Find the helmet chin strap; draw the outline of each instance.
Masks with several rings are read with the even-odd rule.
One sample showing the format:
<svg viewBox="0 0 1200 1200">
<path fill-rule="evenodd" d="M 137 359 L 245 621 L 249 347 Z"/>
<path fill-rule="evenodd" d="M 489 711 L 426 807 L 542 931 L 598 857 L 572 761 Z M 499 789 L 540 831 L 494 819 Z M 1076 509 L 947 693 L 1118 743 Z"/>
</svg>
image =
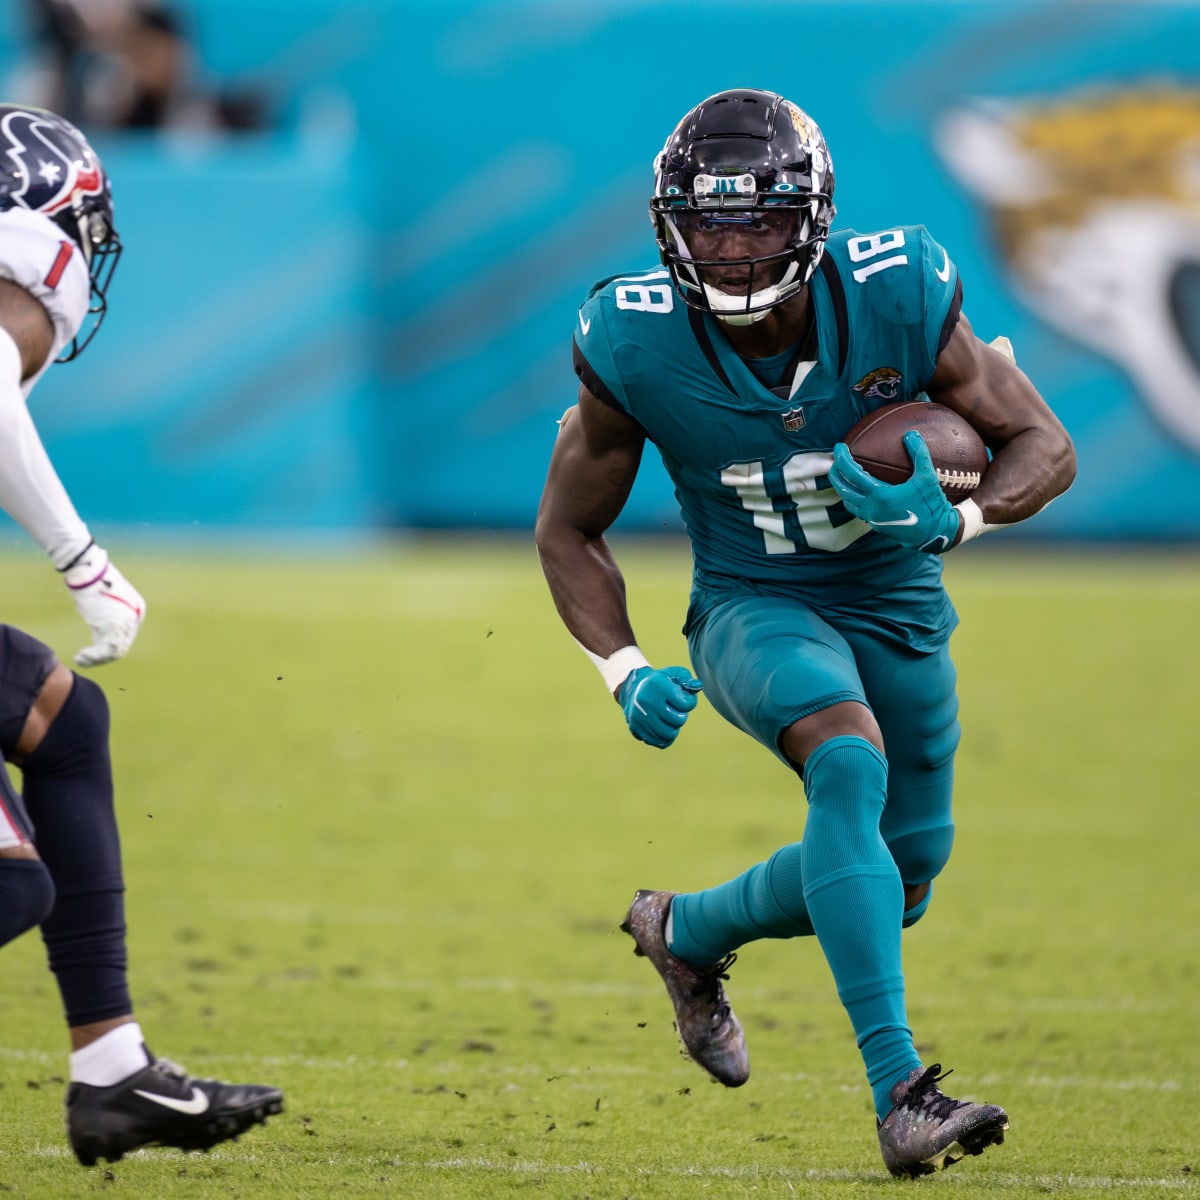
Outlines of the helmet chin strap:
<svg viewBox="0 0 1200 1200">
<path fill-rule="evenodd" d="M 731 295 L 711 285 L 703 284 L 703 290 L 712 314 L 720 320 L 732 326 L 746 326 L 759 322 L 767 316 L 770 310 L 799 291 L 802 283 L 797 277 L 800 265 L 793 261 L 780 282 L 751 293 L 746 297 Z"/>
<path fill-rule="evenodd" d="M 713 315 L 719 320 L 728 325 L 736 327 L 744 327 L 757 323 L 766 317 L 770 311 L 768 307 L 751 312 L 723 313 L 713 303 L 713 293 L 716 289 L 707 289 L 709 293 L 709 301 Z"/>
</svg>

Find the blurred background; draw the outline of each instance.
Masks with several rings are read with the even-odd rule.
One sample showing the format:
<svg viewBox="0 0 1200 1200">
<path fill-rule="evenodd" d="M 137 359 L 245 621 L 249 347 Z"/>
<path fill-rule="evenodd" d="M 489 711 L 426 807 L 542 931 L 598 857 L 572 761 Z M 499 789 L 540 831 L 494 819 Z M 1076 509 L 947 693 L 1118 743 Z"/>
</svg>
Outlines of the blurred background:
<svg viewBox="0 0 1200 1200">
<path fill-rule="evenodd" d="M 960 266 L 967 314 L 982 337 L 1009 334 L 1021 363 L 1077 438 L 1081 468 L 1075 489 L 1020 532 L 1031 539 L 1188 542 L 1200 536 L 1200 9 L 1194 3 L 899 0 L 614 0 L 604 5 L 517 0 L 8 0 L 0 9 L 0 89 L 6 101 L 49 105 L 75 120 L 93 140 L 114 182 L 118 227 L 127 245 L 105 330 L 79 362 L 50 372 L 33 397 L 34 417 L 79 509 L 96 529 L 121 526 L 124 537 L 292 538 L 304 546 L 453 528 L 529 531 L 558 417 L 575 396 L 569 349 L 576 307 L 593 280 L 657 264 L 647 211 L 651 159 L 683 112 L 708 94 L 734 85 L 776 89 L 806 108 L 826 132 L 837 170 L 838 228 L 925 223 Z M 662 468 L 649 461 L 621 524 L 628 530 L 678 529 L 678 516 Z"/>
</svg>

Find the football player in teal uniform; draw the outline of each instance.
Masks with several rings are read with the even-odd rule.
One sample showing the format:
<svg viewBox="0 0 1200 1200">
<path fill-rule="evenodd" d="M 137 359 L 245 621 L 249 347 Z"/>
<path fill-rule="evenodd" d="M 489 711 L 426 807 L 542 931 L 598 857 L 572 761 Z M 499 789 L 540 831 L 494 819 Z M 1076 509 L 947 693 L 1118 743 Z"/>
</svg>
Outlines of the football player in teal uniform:
<svg viewBox="0 0 1200 1200">
<path fill-rule="evenodd" d="M 597 283 L 580 308 L 573 341 L 580 395 L 561 422 L 538 515 L 536 544 L 563 623 L 600 671 L 635 737 L 657 748 L 672 745 L 702 692 L 724 717 L 764 745 L 802 780 L 808 808 L 801 841 L 799 811 L 782 808 L 785 845 L 735 879 L 696 893 L 638 890 L 622 925 L 664 978 L 684 1048 L 715 1079 L 736 1088 L 750 1075 L 744 1036 L 722 986 L 737 948 L 758 939 L 816 935 L 856 1035 L 874 1101 L 884 1162 L 894 1175 L 923 1175 L 1002 1140 L 1009 1118 L 998 1105 L 957 1101 L 940 1091 L 941 1066 L 921 1063 L 908 1023 L 900 933 L 924 915 L 953 843 L 952 775 L 959 735 L 955 670 L 947 647 L 957 616 L 941 582 L 942 554 L 987 531 L 1029 519 L 1072 483 L 1076 464 L 1070 437 L 1011 357 L 978 339 L 962 311 L 962 289 L 953 260 L 922 226 L 832 232 L 834 171 L 821 130 L 799 107 L 771 91 L 731 90 L 708 98 L 684 116 L 656 160 L 652 215 L 662 265 Z M 694 573 L 685 629 L 692 666 L 653 667 L 637 646 L 621 574 L 604 537 L 628 498 L 647 440 L 656 446 L 673 483 L 693 551 Z M 981 431 L 993 462 L 970 500 L 950 505 L 919 434 L 904 435 L 915 473 L 903 484 L 881 484 L 853 462 L 841 438 L 863 415 L 888 402 L 929 399 L 955 409 Z"/>
</svg>

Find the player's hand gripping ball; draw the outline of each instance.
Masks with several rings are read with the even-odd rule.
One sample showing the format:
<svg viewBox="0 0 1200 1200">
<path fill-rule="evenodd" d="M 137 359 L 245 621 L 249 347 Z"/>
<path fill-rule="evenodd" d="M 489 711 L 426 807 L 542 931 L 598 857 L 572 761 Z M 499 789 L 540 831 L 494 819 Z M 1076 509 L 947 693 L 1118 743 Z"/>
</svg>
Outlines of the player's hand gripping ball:
<svg viewBox="0 0 1200 1200">
<path fill-rule="evenodd" d="M 902 483 L 912 477 L 913 461 L 904 443 L 904 435 L 912 429 L 922 435 L 943 493 L 952 505 L 966 499 L 980 484 L 990 461 L 981 436 L 967 420 L 948 407 L 933 402 L 909 401 L 883 406 L 866 415 L 847 432 L 843 439 L 854 461 L 873 477 L 887 483 Z"/>
<path fill-rule="evenodd" d="M 987 465 L 987 453 L 979 433 L 950 409 L 927 402 L 907 402 L 885 406 L 858 422 L 835 447 L 828 479 L 848 511 L 878 533 L 913 549 L 940 555 L 957 543 L 964 521 L 953 504 L 966 499 L 979 485 Z"/>
</svg>

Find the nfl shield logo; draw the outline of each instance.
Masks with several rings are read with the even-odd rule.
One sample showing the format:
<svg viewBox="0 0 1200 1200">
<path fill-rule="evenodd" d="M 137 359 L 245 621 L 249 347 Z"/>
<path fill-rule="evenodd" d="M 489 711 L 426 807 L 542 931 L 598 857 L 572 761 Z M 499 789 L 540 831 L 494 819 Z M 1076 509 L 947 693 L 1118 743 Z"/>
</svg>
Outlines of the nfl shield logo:
<svg viewBox="0 0 1200 1200">
<path fill-rule="evenodd" d="M 805 419 L 804 412 L 802 407 L 797 407 L 782 413 L 782 421 L 785 429 L 789 432 L 796 432 L 802 429 L 805 424 Z"/>
</svg>

